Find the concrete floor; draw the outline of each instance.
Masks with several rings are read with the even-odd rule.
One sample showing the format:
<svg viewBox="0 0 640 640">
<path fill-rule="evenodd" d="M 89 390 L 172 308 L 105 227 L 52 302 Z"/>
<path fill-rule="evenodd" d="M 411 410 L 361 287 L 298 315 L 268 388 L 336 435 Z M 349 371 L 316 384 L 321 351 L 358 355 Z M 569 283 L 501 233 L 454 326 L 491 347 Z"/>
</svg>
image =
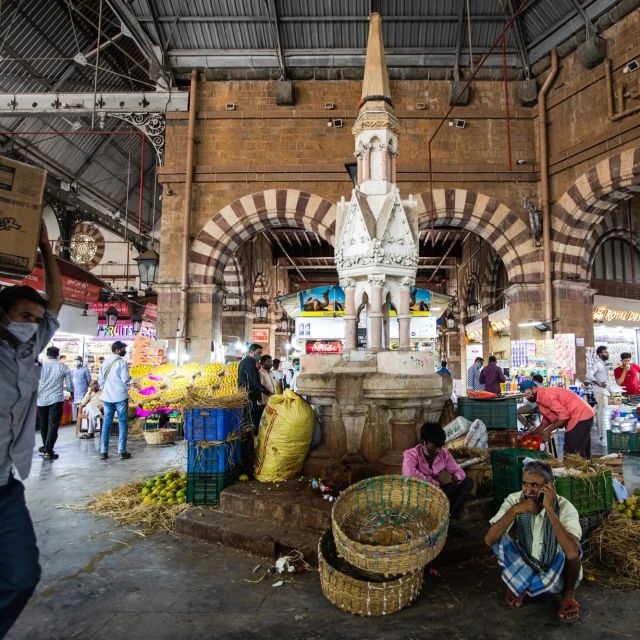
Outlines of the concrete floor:
<svg viewBox="0 0 640 640">
<path fill-rule="evenodd" d="M 295 581 L 274 589 L 271 578 L 258 584 L 249 583 L 259 559 L 235 551 L 173 535 L 156 534 L 145 537 L 88 513 L 57 509 L 60 503 L 84 503 L 95 493 L 184 464 L 180 447 L 154 448 L 132 442 L 133 459 L 99 461 L 96 441 L 77 441 L 71 428 L 62 428 L 58 448 L 60 460 L 45 463 L 36 453 L 31 477 L 26 481 L 27 497 L 38 536 L 44 575 L 36 592 L 7 640 L 71 639 L 253 639 L 370 639 L 405 638 L 410 640 L 530 638 L 567 639 L 580 636 L 582 640 L 638 636 L 637 613 L 638 592 L 624 593 L 587 585 L 578 592 L 583 609 L 581 622 L 569 629 L 555 622 L 555 599 L 542 597 L 527 603 L 520 611 L 509 610 L 503 603 L 503 589 L 495 563 L 490 561 L 443 568 L 440 577 L 429 577 L 418 600 L 411 607 L 387 618 L 364 619 L 341 612 L 323 597 L 316 571 L 295 576 Z M 624 472 L 639 486 L 640 459 L 629 460 Z"/>
</svg>

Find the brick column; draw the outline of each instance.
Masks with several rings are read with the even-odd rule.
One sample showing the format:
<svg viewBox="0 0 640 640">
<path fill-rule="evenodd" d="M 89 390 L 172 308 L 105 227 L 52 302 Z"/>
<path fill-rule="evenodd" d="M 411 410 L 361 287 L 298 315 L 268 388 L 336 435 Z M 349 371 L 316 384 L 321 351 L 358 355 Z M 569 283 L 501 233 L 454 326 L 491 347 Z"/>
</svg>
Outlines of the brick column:
<svg viewBox="0 0 640 640">
<path fill-rule="evenodd" d="M 544 321 L 544 297 L 542 284 L 523 284 L 519 283 L 510 286 L 505 293 L 509 301 L 510 319 L 510 330 L 511 340 L 531 340 L 541 339 L 546 336 L 533 327 L 520 327 L 519 324 L 537 320 Z"/>
<path fill-rule="evenodd" d="M 191 285 L 188 290 L 187 295 L 189 331 L 189 354 L 192 361 L 203 363 L 210 361 L 210 355 L 213 348 L 214 335 L 221 335 L 221 327 L 214 329 L 214 317 L 219 317 L 214 308 L 214 304 L 217 298 L 220 305 L 221 303 L 220 288 L 210 283 L 202 285 Z"/>
</svg>

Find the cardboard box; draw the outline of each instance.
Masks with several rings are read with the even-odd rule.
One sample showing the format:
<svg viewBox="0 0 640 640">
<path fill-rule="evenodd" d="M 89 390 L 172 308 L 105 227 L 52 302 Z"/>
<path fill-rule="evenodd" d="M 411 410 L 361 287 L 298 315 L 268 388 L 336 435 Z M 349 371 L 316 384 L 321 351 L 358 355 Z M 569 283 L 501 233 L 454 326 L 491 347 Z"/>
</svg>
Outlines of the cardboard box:
<svg viewBox="0 0 640 640">
<path fill-rule="evenodd" d="M 20 279 L 34 270 L 42 215 L 42 202 L 47 173 L 45 170 L 0 156 L 0 273 Z"/>
</svg>

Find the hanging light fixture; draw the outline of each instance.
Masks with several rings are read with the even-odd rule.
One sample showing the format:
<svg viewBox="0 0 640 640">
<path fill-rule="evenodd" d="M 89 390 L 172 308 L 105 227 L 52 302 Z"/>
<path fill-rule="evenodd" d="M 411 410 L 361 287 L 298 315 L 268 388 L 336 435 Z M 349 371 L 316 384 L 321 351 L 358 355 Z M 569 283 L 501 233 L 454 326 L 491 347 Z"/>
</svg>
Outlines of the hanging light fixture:
<svg viewBox="0 0 640 640">
<path fill-rule="evenodd" d="M 452 311 L 450 310 L 446 316 L 445 320 L 446 322 L 446 329 L 449 331 L 455 331 L 456 327 L 456 320 L 454 315 Z"/>
<path fill-rule="evenodd" d="M 131 321 L 132 325 L 133 333 L 136 334 L 140 332 L 142 324 L 142 318 L 139 312 L 135 312 L 131 317 Z"/>
<path fill-rule="evenodd" d="M 269 307 L 268 302 L 264 298 L 260 298 L 255 305 L 255 317 L 258 323 L 262 323 L 266 321 Z"/>
<path fill-rule="evenodd" d="M 156 274 L 159 261 L 159 255 L 152 249 L 148 249 L 135 258 L 134 259 L 138 266 L 140 283 L 147 289 L 151 289 L 153 284 L 156 282 Z"/>
<path fill-rule="evenodd" d="M 112 326 L 110 327 L 116 326 L 119 315 L 118 308 L 111 306 L 106 310 L 105 315 L 107 323 L 107 326 Z"/>
<path fill-rule="evenodd" d="M 278 327 L 280 332 L 284 333 L 288 333 L 289 331 L 290 324 L 289 322 L 289 318 L 285 312 L 283 310 L 283 313 L 278 323 Z"/>
<path fill-rule="evenodd" d="M 479 305 L 477 301 L 473 300 L 467 304 L 467 312 L 469 317 L 475 317 L 477 314 L 479 309 Z"/>
</svg>

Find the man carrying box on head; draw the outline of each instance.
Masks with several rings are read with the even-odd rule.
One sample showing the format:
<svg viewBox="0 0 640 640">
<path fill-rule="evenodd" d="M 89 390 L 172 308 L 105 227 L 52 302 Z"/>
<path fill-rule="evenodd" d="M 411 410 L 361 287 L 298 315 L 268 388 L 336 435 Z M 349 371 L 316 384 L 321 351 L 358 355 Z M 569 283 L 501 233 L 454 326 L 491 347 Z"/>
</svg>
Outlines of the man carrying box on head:
<svg viewBox="0 0 640 640">
<path fill-rule="evenodd" d="M 546 593 L 562 593 L 562 598 L 557 613 L 558 621 L 571 624 L 578 620 L 580 613 L 579 605 L 575 598 L 575 591 L 582 577 L 580 540 L 582 533 L 577 510 L 568 500 L 556 494 L 551 467 L 546 463 L 539 460 L 530 460 L 524 464 L 522 475 L 522 490 L 507 496 L 497 514 L 490 520 L 491 526 L 484 538 L 485 542 L 492 550 L 502 568 L 502 579 L 507 584 L 506 602 L 516 609 L 523 605 L 526 596 L 534 597 Z M 515 539 L 507 534 L 514 529 Z"/>
</svg>

